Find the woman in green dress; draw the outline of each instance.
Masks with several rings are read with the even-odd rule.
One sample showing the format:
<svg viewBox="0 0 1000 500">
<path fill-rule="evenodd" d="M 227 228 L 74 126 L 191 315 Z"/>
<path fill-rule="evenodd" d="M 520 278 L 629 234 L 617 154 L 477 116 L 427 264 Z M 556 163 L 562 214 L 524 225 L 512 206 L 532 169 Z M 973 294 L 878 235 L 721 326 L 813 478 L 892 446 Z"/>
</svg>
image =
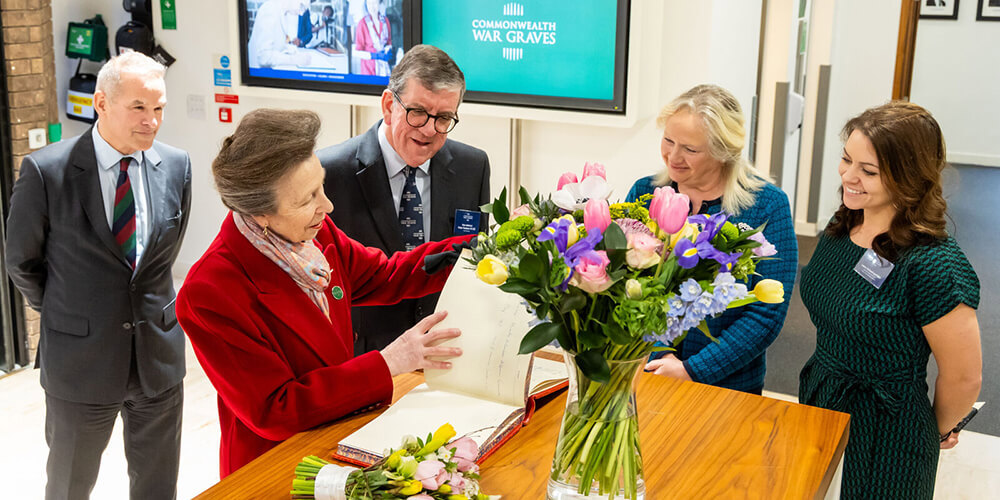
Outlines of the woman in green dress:
<svg viewBox="0 0 1000 500">
<path fill-rule="evenodd" d="M 942 196 L 941 171 L 946 165 L 945 144 L 938 124 L 926 110 L 911 103 L 893 102 L 868 110 L 848 122 L 841 133 L 845 142 L 840 166 L 842 204 L 820 238 L 814 254 L 802 273 L 801 296 L 817 329 L 817 349 L 800 373 L 800 402 L 851 414 L 851 424 L 843 471 L 842 498 L 905 499 L 932 498 L 939 450 L 956 446 L 959 437 L 949 431 L 964 417 L 980 392 L 982 364 L 979 328 L 975 311 L 979 301 L 979 280 L 962 251 L 945 230 L 946 203 Z M 929 401 L 926 367 L 932 352 L 938 365 L 933 404 Z"/>
</svg>

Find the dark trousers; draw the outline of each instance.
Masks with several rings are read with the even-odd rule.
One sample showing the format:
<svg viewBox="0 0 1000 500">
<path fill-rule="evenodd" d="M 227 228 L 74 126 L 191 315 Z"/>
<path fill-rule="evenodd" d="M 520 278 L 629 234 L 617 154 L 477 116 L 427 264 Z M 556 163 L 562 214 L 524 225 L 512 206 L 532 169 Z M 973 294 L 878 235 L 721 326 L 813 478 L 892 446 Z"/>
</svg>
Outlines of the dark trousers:
<svg viewBox="0 0 1000 500">
<path fill-rule="evenodd" d="M 143 394 L 133 360 L 125 401 L 107 404 L 80 403 L 63 400 L 46 393 L 46 414 L 45 431 L 49 452 L 47 466 L 46 500 L 88 499 L 97 479 L 102 454 L 108 444 L 116 418 L 121 413 L 124 426 L 124 446 L 128 467 L 130 499 L 176 499 L 179 462 L 183 395 L 183 383 L 150 398 Z"/>
</svg>

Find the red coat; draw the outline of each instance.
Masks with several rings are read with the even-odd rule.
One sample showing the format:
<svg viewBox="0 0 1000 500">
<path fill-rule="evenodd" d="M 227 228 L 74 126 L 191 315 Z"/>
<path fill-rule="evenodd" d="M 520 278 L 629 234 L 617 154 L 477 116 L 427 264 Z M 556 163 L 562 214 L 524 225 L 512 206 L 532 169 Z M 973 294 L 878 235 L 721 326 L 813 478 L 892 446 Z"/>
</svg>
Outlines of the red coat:
<svg viewBox="0 0 1000 500">
<path fill-rule="evenodd" d="M 421 268 L 424 256 L 449 249 L 459 238 L 425 244 L 410 252 L 398 252 L 388 259 L 380 250 L 366 247 L 348 237 L 327 218 L 315 240 L 331 265 L 331 285 L 326 291 L 330 307 L 330 321 L 286 273 L 250 244 L 235 226 L 231 213 L 224 221 L 219 233 L 202 258 L 192 267 L 177 297 L 177 316 L 205 372 L 217 390 L 221 434 L 220 467 L 223 478 L 292 435 L 372 405 L 385 404 L 391 401 L 393 385 L 388 367 L 379 351 L 353 357 L 352 305 L 385 305 L 439 291 L 447 278 L 447 271 L 428 276 Z M 339 301 L 331 292 L 338 285 L 344 294 Z"/>
</svg>

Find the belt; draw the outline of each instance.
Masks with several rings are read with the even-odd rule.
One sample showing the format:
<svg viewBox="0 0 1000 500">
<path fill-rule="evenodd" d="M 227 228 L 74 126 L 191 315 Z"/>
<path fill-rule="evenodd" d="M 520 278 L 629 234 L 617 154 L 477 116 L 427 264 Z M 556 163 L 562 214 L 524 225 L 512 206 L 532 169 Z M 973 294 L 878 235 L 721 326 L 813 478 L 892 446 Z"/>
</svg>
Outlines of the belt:
<svg viewBox="0 0 1000 500">
<path fill-rule="evenodd" d="M 837 359 L 824 353 L 817 349 L 814 359 L 819 367 L 825 371 L 833 385 L 832 399 L 828 407 L 836 409 L 843 409 L 848 401 L 859 392 L 868 392 L 875 396 L 874 400 L 879 409 L 893 415 L 898 414 L 902 409 L 907 390 L 920 380 L 918 367 L 877 374 L 860 373 L 852 369 Z"/>
</svg>

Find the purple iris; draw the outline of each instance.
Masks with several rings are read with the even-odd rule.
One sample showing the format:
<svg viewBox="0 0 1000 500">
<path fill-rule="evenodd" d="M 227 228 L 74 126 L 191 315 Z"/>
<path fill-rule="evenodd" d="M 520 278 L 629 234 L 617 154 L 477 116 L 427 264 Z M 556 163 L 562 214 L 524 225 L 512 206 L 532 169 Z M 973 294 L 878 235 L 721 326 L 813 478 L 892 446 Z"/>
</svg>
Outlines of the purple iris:
<svg viewBox="0 0 1000 500">
<path fill-rule="evenodd" d="M 721 212 L 710 216 L 702 215 L 689 216 L 689 221 L 703 226 L 703 230 L 698 234 L 693 242 L 682 238 L 675 247 L 674 252 L 677 257 L 678 265 L 686 269 L 690 269 L 696 266 L 699 260 L 708 258 L 716 261 L 721 265 L 723 271 L 731 271 L 736 262 L 742 254 L 738 253 L 728 254 L 720 251 L 713 246 L 711 241 L 718 233 L 728 217 L 727 213 Z"/>
<path fill-rule="evenodd" d="M 709 258 L 715 260 L 721 264 L 723 263 L 722 259 L 728 258 L 728 255 L 716 249 L 711 243 L 711 239 L 708 232 L 701 232 L 696 238 L 694 243 L 687 239 L 681 239 L 675 247 L 674 252 L 677 257 L 678 265 L 686 269 L 690 269 L 696 266 L 699 260 Z"/>
<path fill-rule="evenodd" d="M 712 257 L 721 265 L 720 272 L 732 272 L 735 265 L 742 256 L 742 252 L 727 253 L 721 252 L 715 252 L 718 254 Z"/>
<path fill-rule="evenodd" d="M 560 218 L 548 225 L 535 240 L 540 241 L 553 240 L 565 263 L 569 267 L 570 271 L 566 278 L 558 287 L 561 291 L 565 291 L 571 278 L 575 272 L 575 267 L 582 259 L 589 258 L 595 261 L 600 261 L 601 257 L 594 249 L 602 239 L 602 233 L 596 229 L 589 231 L 586 237 L 578 240 L 575 244 L 567 248 L 568 238 L 568 227 L 575 222 Z"/>
<path fill-rule="evenodd" d="M 542 230 L 540 235 L 535 239 L 538 241 L 546 241 L 553 240 L 555 243 L 560 253 L 565 252 L 568 240 L 568 228 L 571 222 L 563 218 L 559 218 L 550 223 L 547 227 Z"/>
<path fill-rule="evenodd" d="M 702 231 L 699 235 L 699 240 L 702 234 L 706 234 L 707 241 L 710 241 L 714 238 L 728 218 L 728 214 L 724 212 L 720 212 L 712 215 L 706 215 L 700 214 L 688 217 L 688 221 L 702 226 Z"/>
</svg>

